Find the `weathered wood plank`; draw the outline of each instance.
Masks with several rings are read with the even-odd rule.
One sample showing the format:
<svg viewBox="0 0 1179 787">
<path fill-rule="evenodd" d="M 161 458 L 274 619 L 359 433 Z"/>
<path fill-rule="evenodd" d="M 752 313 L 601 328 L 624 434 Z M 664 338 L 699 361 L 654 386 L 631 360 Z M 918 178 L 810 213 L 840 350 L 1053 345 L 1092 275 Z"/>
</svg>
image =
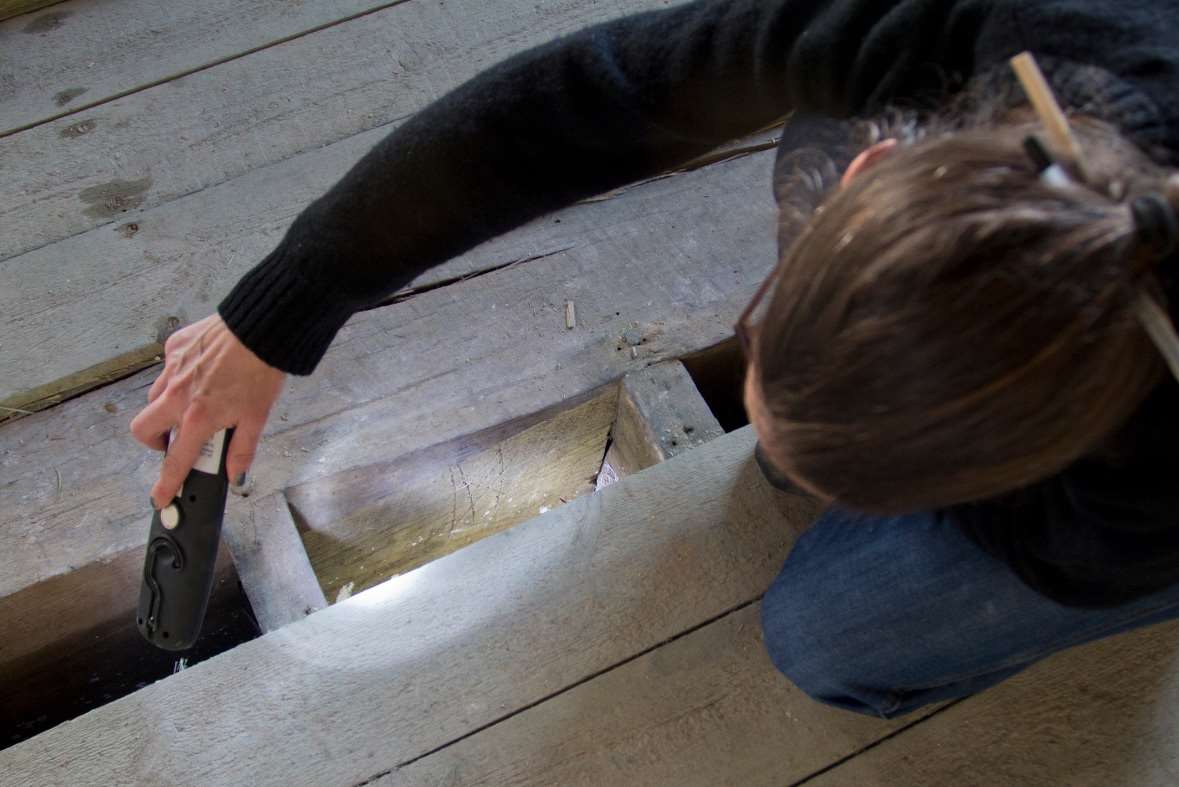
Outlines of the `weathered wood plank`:
<svg viewBox="0 0 1179 787">
<path fill-rule="evenodd" d="M 886 722 L 848 713 L 812 701 L 773 669 L 762 644 L 756 603 L 511 718 L 380 778 L 373 785 L 677 785 L 775 787 L 791 784 L 920 719 Z"/>
<path fill-rule="evenodd" d="M 196 3 L 173 0 L 128 0 L 110 1 L 69 0 L 44 13 L 0 22 L 0 135 L 95 105 L 148 86 L 212 66 L 227 59 L 258 50 L 354 16 L 394 4 L 398 0 L 322 0 L 308 4 L 270 0 L 241 3 L 230 0 L 206 0 Z M 0 19 L 5 16 L 4 8 L 14 0 L 1 0 Z M 42 0 L 26 0 L 30 6 L 50 5 Z"/>
<path fill-rule="evenodd" d="M 573 235 L 555 235 L 550 242 L 574 248 L 357 316 L 344 330 L 315 376 L 293 379 L 284 394 L 257 467 L 260 495 L 371 461 L 359 454 L 344 460 L 353 446 L 383 460 L 462 436 L 550 407 L 603 385 L 626 372 L 712 344 L 728 335 L 732 318 L 772 261 L 773 205 L 765 187 L 770 158 L 765 154 L 645 185 L 608 202 L 575 208 L 533 228 L 574 227 Z M 0 513 L 0 538 L 12 533 L 15 543 L 42 543 L 50 533 L 81 529 L 117 550 L 128 543 L 116 534 L 125 516 L 141 517 L 142 492 L 156 469 L 156 455 L 137 448 L 126 429 L 155 373 L 150 370 L 54 409 L 0 428 L 0 483 L 8 503 Z M 526 233 L 515 233 L 475 251 L 483 259 L 509 258 L 529 243 Z M 635 359 L 617 347 L 633 321 L 649 339 Z M 579 328 L 567 331 L 560 312 L 567 293 L 579 303 Z M 75 538 L 63 546 L 62 564 L 83 560 Z M 365 431 L 345 424 L 358 416 L 368 419 Z M 393 395 L 386 418 L 378 401 Z M 546 354 L 526 351 L 535 346 L 547 347 Z M 345 416 L 346 411 L 363 406 L 368 410 Z M 339 444 L 327 434 L 339 428 Z"/>
<path fill-rule="evenodd" d="M 6 315 L 5 336 L 0 341 L 0 406 L 34 411 L 57 395 L 82 389 L 110 373 L 110 358 L 121 353 L 131 361 L 154 357 L 158 344 L 170 321 L 191 322 L 208 315 L 241 275 L 272 248 L 297 212 L 320 193 L 386 132 L 378 129 L 252 172 L 240 178 L 143 212 L 135 220 L 93 230 L 0 263 L 0 273 L 9 284 L 0 290 L 0 312 Z M 543 219 L 426 273 L 410 286 L 423 287 L 567 248 L 589 234 L 601 234 L 602 213 L 592 205 L 577 206 L 556 219 Z M 627 190 L 605 201 L 614 202 L 624 194 L 635 210 L 658 212 L 661 202 L 683 193 L 683 184 L 666 183 L 663 187 Z M 767 177 L 747 169 L 738 171 L 732 161 L 708 169 L 731 174 L 688 182 L 706 192 L 723 192 L 740 177 Z M 754 149 L 764 144 L 759 137 L 750 143 Z"/>
<path fill-rule="evenodd" d="M 299 522 L 309 558 L 328 600 L 363 590 L 593 491 L 617 408 L 617 385 L 612 385 L 586 402 L 564 405 L 556 412 L 538 414 L 523 423 L 509 423 L 482 434 L 304 484 L 289 490 L 287 496 Z"/>
<path fill-rule="evenodd" d="M 3 20 L 53 5 L 61 1 L 59 0 L 0 0 L 0 20 Z"/>
<path fill-rule="evenodd" d="M 271 631 L 298 620 L 328 605 L 310 562 L 283 494 L 277 493 L 254 503 L 241 520 L 234 518 L 225 523 L 223 536 L 257 621 L 263 631 Z"/>
<path fill-rule="evenodd" d="M 652 366 L 623 378 L 615 427 L 612 433 L 612 443 L 605 460 L 619 477 L 637 472 L 722 435 L 724 431 L 704 400 L 683 364 L 679 360 Z"/>
<path fill-rule="evenodd" d="M 808 783 L 808 787 L 892 785 L 911 787 L 958 785 L 1042 787 L 1106 787 L 1110 785 L 1169 787 L 1179 782 L 1179 623 L 1173 622 L 1098 642 L 1049 658 L 999 686 L 958 703 L 941 714 Z"/>
<path fill-rule="evenodd" d="M 239 784 L 351 784 L 364 781 L 615 665 L 757 597 L 771 580 L 793 537 L 818 511 L 813 502 L 775 492 L 765 484 L 751 458 L 753 434 L 748 429 L 725 437 L 317 613 L 1 753 L 0 770 L 16 783 L 125 783 L 147 779 L 160 783 Z"/>
<path fill-rule="evenodd" d="M 632 371 L 712 345 L 730 334 L 732 321 L 773 261 L 773 206 L 768 190 L 769 158 L 743 160 L 639 186 L 612 200 L 574 209 L 588 211 L 585 232 L 574 235 L 571 249 L 357 316 L 340 335 L 315 376 L 291 380 L 272 418 L 254 468 L 254 499 L 356 468 L 365 468 L 481 432 L 588 395 Z M 128 435 L 128 421 L 144 405 L 153 370 L 0 428 L 0 598 L 39 582 L 142 549 L 148 511 L 144 494 L 158 470 L 159 455 L 140 448 Z M 617 349 L 621 333 L 637 320 L 647 340 L 636 359 Z M 477 252 L 493 260 L 529 241 L 518 235 L 495 241 Z M 227 519 L 248 518 L 250 502 L 231 497 Z M 578 329 L 565 329 L 564 301 L 578 302 Z M 76 602 L 82 615 L 97 600 L 79 591 Z M 574 224 L 568 211 L 551 218 L 554 228 Z"/>
<path fill-rule="evenodd" d="M 667 0 L 562 0 L 541 4 L 523 0 L 506 0 L 491 6 L 480 0 L 413 0 L 110 102 L 90 110 L 0 139 L 0 170 L 4 171 L 6 187 L 0 194 L 0 260 L 113 221 L 135 221 L 139 211 L 372 128 L 406 118 L 445 91 L 513 53 L 606 18 L 667 4 Z"/>
<path fill-rule="evenodd" d="M 160 363 L 164 349 L 162 342 L 154 341 L 69 374 L 25 389 L 8 391 L 7 398 L 0 400 L 0 423 L 53 407 L 67 400 Z M 31 382 L 46 375 L 31 378 L 18 376 L 13 380 L 16 385 L 23 380 Z M 6 369 L 8 359 L 0 356 L 0 362 Z M 43 370 L 48 364 L 42 364 Z"/>
</svg>

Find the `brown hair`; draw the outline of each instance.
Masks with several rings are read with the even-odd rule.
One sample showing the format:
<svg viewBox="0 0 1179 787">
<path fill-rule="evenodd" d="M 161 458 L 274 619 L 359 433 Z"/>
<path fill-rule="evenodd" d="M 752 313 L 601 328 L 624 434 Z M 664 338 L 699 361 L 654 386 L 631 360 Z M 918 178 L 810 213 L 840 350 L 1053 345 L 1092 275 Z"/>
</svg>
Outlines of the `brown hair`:
<svg viewBox="0 0 1179 787">
<path fill-rule="evenodd" d="M 1131 310 L 1131 295 L 1147 278 L 1153 262 L 1138 240 L 1128 200 L 1164 188 L 1165 173 L 1110 126 L 1087 118 L 1074 123 L 1085 154 L 1088 185 L 1060 190 L 1044 184 L 1022 143 L 1040 127 L 1017 117 L 988 128 L 944 134 L 902 148 L 843 189 L 832 193 L 783 252 L 776 286 L 755 337 L 749 385 L 762 396 L 750 406 L 765 452 L 778 468 L 807 488 L 863 512 L 898 513 L 991 497 L 1049 476 L 1098 448 L 1125 422 L 1159 380 L 1164 366 Z M 794 222 L 793 210 L 783 210 L 783 222 Z"/>
</svg>

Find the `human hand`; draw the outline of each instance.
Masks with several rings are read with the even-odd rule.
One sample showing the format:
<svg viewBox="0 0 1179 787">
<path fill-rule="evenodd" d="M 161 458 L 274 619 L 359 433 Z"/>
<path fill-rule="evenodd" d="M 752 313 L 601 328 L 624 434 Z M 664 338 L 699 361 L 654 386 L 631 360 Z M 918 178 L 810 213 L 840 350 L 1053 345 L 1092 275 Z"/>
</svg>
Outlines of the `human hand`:
<svg viewBox="0 0 1179 787">
<path fill-rule="evenodd" d="M 217 313 L 174 333 L 165 343 L 165 369 L 149 390 L 147 407 L 132 420 L 130 427 L 134 438 L 149 448 L 167 451 L 159 478 L 151 492 L 152 504 L 158 509 L 168 504 L 177 494 L 206 441 L 221 429 L 235 428 L 226 459 L 227 475 L 234 484 L 243 484 L 271 409 L 279 397 L 286 374 L 261 360 L 239 341 Z M 169 445 L 168 436 L 174 427 L 177 431 Z"/>
</svg>

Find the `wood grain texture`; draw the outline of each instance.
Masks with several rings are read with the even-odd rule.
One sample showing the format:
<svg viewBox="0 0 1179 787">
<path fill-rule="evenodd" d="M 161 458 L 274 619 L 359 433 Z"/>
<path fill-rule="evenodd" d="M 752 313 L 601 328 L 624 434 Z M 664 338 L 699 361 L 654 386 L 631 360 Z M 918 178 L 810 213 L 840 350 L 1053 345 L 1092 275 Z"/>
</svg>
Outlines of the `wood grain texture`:
<svg viewBox="0 0 1179 787">
<path fill-rule="evenodd" d="M 624 377 L 619 398 L 617 419 L 612 435 L 613 441 L 606 460 L 620 477 L 639 471 L 723 435 L 724 431 L 704 400 L 684 365 L 678 360 L 652 366 Z"/>
<path fill-rule="evenodd" d="M 300 521 L 303 542 L 327 599 L 335 600 L 344 588 L 357 593 L 593 491 L 617 407 L 617 386 L 613 386 L 586 402 L 543 417 L 538 423 L 513 429 L 495 428 L 496 433 L 508 432 L 499 440 L 475 437 L 320 480 L 289 490 L 289 498 Z M 472 443 L 484 444 L 480 451 L 467 449 Z"/>
<path fill-rule="evenodd" d="M 99 379 L 80 371 L 100 365 L 104 371 L 113 356 L 157 343 L 170 319 L 188 323 L 209 315 L 235 282 L 273 247 L 301 208 L 320 194 L 385 132 L 377 130 L 313 151 L 147 211 L 131 220 L 93 230 L 0 263 L 0 273 L 8 284 L 0 290 L 0 312 L 6 315 L 5 337 L 0 346 L 0 401 L 21 409 L 39 409 L 29 403 L 51 401 L 53 393 L 76 390 L 78 379 Z M 600 202 L 577 206 L 555 218 L 541 219 L 423 274 L 410 287 L 428 287 L 486 270 L 550 254 L 602 235 L 603 228 L 624 220 L 627 214 L 601 211 L 601 204 L 623 202 L 634 213 L 659 213 L 669 201 L 716 198 L 733 190 L 767 189 L 769 152 L 745 160 L 731 161 L 692 173 L 687 182 L 669 178 L 643 188 L 632 187 Z M 684 193 L 696 187 L 703 197 Z M 736 203 L 723 209 L 738 211 Z"/>
<path fill-rule="evenodd" d="M 0 401 L 0 423 L 53 407 L 67 400 L 160 363 L 164 349 L 160 342 L 151 342 L 65 376 L 25 389 L 6 388 L 9 397 Z M 29 378 L 16 377 L 16 381 Z"/>
<path fill-rule="evenodd" d="M 343 329 L 315 376 L 291 379 L 271 419 L 253 469 L 258 496 L 444 443 L 557 405 L 597 389 L 631 371 L 707 347 L 731 335 L 732 322 L 774 261 L 773 204 L 767 188 L 769 159 L 764 155 L 723 164 L 730 177 L 711 180 L 716 167 L 655 182 L 594 206 L 600 226 L 580 237 L 573 248 L 357 316 Z M 128 423 L 144 402 L 155 372 L 149 370 L 53 409 L 6 424 L 0 432 L 0 596 L 140 544 L 145 494 L 158 470 L 158 455 L 140 448 L 129 436 Z M 636 359 L 618 349 L 620 334 L 636 321 L 646 339 Z M 563 304 L 570 298 L 578 303 L 578 329 L 564 327 Z M 493 259 L 502 248 L 497 240 L 483 249 Z M 241 501 L 231 501 L 228 516 L 240 516 Z"/>
<path fill-rule="evenodd" d="M 355 784 L 374 777 L 645 651 L 678 634 L 757 598 L 776 572 L 794 534 L 818 512 L 813 502 L 775 492 L 765 484 L 751 458 L 754 436 L 747 430 L 732 434 L 305 618 L 0 754 L 0 771 L 16 783 L 123 783 L 147 780 L 170 784 Z"/>
<path fill-rule="evenodd" d="M 761 640 L 760 605 L 754 604 L 489 728 L 381 778 L 374 785 L 517 785 L 645 785 L 775 787 L 792 784 L 921 718 L 886 722 L 848 713 L 814 702 L 778 673 L 768 659 Z"/>
<path fill-rule="evenodd" d="M 561 0 L 539 4 L 524 0 L 505 0 L 489 7 L 483 0 L 413 0 L 125 97 L 0 140 L 0 170 L 5 172 L 6 188 L 0 192 L 0 260 L 111 222 L 136 221 L 138 212 L 300 153 L 408 117 L 441 94 L 511 54 L 606 18 L 667 4 L 667 0 Z"/>
<path fill-rule="evenodd" d="M 277 629 L 325 607 L 327 603 L 303 545 L 284 495 L 277 493 L 250 505 L 245 518 L 226 521 L 223 531 L 224 542 L 230 553 L 258 624 L 264 632 Z"/>
<path fill-rule="evenodd" d="M 169 0 L 68 0 L 46 12 L 0 23 L 0 126 L 0 135 L 95 105 L 148 86 L 212 66 L 224 60 L 252 52 L 361 13 L 393 4 L 397 0 L 330 0 L 306 3 L 265 0 L 243 3 L 226 0 L 207 0 L 197 3 Z M 13 0 L 0 0 L 0 18 L 6 5 Z"/>
<path fill-rule="evenodd" d="M 941 714 L 808 783 L 808 787 L 895 785 L 899 787 L 929 787 L 947 785 L 1046 787 L 1108 787 L 1113 784 L 1140 787 L 1169 787 L 1179 782 L 1179 623 L 1173 622 L 1104 640 L 1053 656 L 999 686 L 958 703 Z"/>
<path fill-rule="evenodd" d="M 0 0 L 0 20 L 4 20 L 24 14 L 53 5 L 61 1 L 59 0 Z"/>
</svg>

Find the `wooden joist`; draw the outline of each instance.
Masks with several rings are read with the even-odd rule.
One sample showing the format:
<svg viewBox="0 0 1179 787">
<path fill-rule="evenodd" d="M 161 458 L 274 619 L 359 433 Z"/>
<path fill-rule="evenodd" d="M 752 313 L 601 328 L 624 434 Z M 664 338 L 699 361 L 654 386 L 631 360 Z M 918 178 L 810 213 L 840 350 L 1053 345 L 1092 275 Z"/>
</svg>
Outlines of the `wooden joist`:
<svg viewBox="0 0 1179 787">
<path fill-rule="evenodd" d="M 606 460 L 612 471 L 621 477 L 647 468 L 722 435 L 724 431 L 700 393 L 684 365 L 678 360 L 655 365 L 623 377 L 612 441 Z M 630 348 L 629 340 L 639 342 L 638 337 L 624 335 L 623 342 Z"/>
<path fill-rule="evenodd" d="M 327 601 L 308 558 L 285 496 L 280 492 L 252 504 L 243 519 L 232 519 L 223 527 L 223 539 L 232 557 L 243 588 L 248 596 L 253 613 L 262 631 L 275 630 L 327 606 Z"/>
<path fill-rule="evenodd" d="M 164 783 L 353 784 L 377 777 L 642 654 L 682 634 L 755 601 L 775 574 L 794 535 L 818 510 L 810 500 L 774 492 L 764 482 L 751 458 L 753 434 L 743 429 L 377 587 L 0 753 L 0 771 L 17 783 L 120 783 L 149 779 Z M 800 773 L 824 766 L 833 752 L 851 753 L 899 726 L 848 718 Z M 690 662 L 690 655 L 645 662 L 656 670 Z M 809 713 L 812 704 L 795 696 L 794 716 Z M 738 649 L 753 644 L 741 636 Z"/>
<path fill-rule="evenodd" d="M 618 385 L 611 385 L 582 402 L 564 402 L 560 407 L 498 426 L 484 432 L 394 459 L 360 467 L 291 488 L 285 495 L 300 523 L 308 557 L 330 602 L 384 581 L 593 491 L 617 408 Z"/>
</svg>

